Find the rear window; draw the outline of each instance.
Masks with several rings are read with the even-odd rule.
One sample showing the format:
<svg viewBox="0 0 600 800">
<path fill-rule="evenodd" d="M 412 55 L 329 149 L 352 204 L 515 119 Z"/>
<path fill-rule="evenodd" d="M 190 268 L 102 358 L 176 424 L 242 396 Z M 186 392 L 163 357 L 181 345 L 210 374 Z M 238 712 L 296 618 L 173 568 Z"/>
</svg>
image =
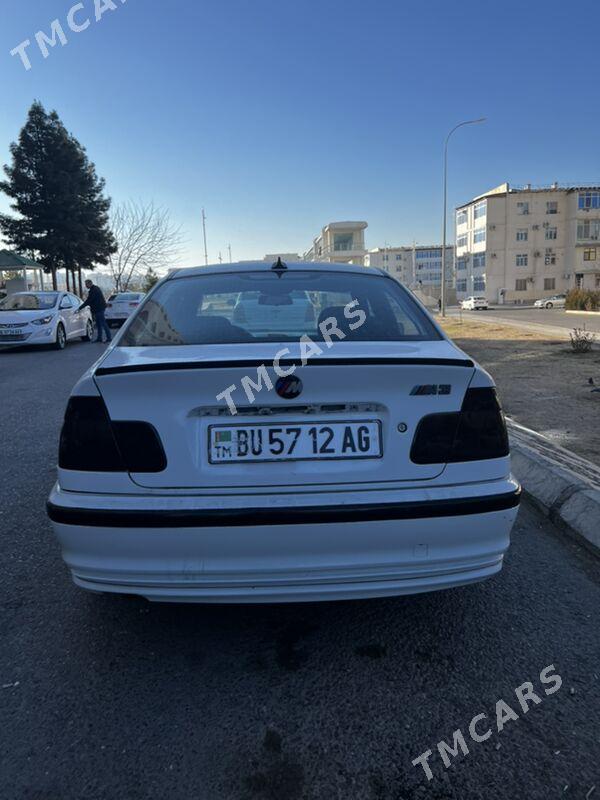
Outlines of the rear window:
<svg viewBox="0 0 600 800">
<path fill-rule="evenodd" d="M 136 293 L 121 293 L 114 295 L 109 299 L 114 302 L 132 302 L 139 301 L 140 295 Z"/>
<path fill-rule="evenodd" d="M 305 334 L 315 341 L 323 338 L 322 324 L 327 320 L 330 327 L 333 320 L 349 341 L 386 341 L 435 340 L 441 338 L 428 316 L 400 284 L 388 278 L 354 273 L 294 270 L 281 275 L 268 271 L 200 275 L 174 279 L 159 286 L 137 314 L 119 345 L 132 347 L 166 345 L 284 342 L 299 340 Z"/>
</svg>

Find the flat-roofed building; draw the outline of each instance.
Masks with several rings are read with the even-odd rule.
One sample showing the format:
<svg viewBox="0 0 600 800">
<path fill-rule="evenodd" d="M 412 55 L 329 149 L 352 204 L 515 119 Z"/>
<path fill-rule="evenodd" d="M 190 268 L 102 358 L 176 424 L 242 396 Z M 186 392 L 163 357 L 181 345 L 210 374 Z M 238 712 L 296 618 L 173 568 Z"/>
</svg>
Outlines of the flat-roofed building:
<svg viewBox="0 0 600 800">
<path fill-rule="evenodd" d="M 484 295 L 490 302 L 525 303 L 577 287 L 600 289 L 600 186 L 560 186 L 556 183 L 545 187 L 526 186 L 515 189 L 504 183 L 456 209 L 456 287 L 458 300 L 473 295 Z"/>
<path fill-rule="evenodd" d="M 432 296 L 439 297 L 441 284 L 442 258 L 442 245 L 414 245 L 408 246 L 385 247 L 369 250 L 365 258 L 365 266 L 381 268 L 410 288 L 419 289 Z M 452 287 L 454 283 L 454 246 L 447 246 L 445 254 L 446 270 L 446 283 L 448 287 Z"/>
<path fill-rule="evenodd" d="M 363 265 L 366 254 L 364 232 L 368 225 L 365 221 L 342 221 L 328 223 L 313 241 L 312 247 L 303 255 L 305 261 L 322 262 L 349 263 Z"/>
</svg>

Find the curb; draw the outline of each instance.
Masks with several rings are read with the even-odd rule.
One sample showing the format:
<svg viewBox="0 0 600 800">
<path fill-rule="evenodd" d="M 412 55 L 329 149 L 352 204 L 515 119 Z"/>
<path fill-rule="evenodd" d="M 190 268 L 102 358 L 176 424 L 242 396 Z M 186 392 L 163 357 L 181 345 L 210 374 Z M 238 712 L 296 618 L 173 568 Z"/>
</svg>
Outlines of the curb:
<svg viewBox="0 0 600 800">
<path fill-rule="evenodd" d="M 511 458 L 513 472 L 522 485 L 524 492 L 545 515 L 554 523 L 600 557 L 600 467 L 553 443 L 542 435 L 507 418 L 511 449 Z"/>
</svg>

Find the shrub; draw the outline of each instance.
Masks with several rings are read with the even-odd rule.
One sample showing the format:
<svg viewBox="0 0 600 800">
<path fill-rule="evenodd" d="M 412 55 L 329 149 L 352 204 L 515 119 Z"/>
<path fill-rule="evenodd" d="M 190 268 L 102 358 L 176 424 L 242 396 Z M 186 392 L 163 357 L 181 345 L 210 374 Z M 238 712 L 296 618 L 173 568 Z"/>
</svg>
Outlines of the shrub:
<svg viewBox="0 0 600 800">
<path fill-rule="evenodd" d="M 565 307 L 570 310 L 600 311 L 600 291 L 596 291 L 576 288 L 569 291 L 566 296 Z"/>
<path fill-rule="evenodd" d="M 580 328 L 575 328 L 570 334 L 572 350 L 576 353 L 582 353 L 589 352 L 596 340 L 596 335 L 593 333 Z"/>
</svg>

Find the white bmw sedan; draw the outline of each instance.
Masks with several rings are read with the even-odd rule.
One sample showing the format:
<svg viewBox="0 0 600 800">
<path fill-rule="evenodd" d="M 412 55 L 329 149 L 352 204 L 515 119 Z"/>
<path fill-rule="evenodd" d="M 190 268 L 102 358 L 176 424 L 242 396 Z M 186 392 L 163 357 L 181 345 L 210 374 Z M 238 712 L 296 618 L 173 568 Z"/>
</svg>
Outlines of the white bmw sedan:
<svg viewBox="0 0 600 800">
<path fill-rule="evenodd" d="M 68 292 L 50 291 L 12 293 L 0 302 L 0 345 L 49 345 L 60 350 L 64 349 L 68 341 L 76 340 L 91 341 L 93 333 L 92 317 L 89 308 L 80 310 L 81 300 Z"/>
<path fill-rule="evenodd" d="M 505 424 L 491 377 L 451 342 L 410 292 L 381 271 L 334 264 L 266 265 L 262 262 L 175 271 L 158 284 L 116 337 L 113 344 L 77 384 L 68 403 L 60 441 L 58 480 L 48 501 L 48 512 L 76 585 L 93 591 L 137 594 L 152 600 L 203 602 L 286 602 L 376 597 L 431 591 L 482 580 L 500 571 L 519 504 L 520 487 L 511 474 Z M 295 332 L 272 311 L 293 304 L 292 293 L 306 292 L 315 308 L 313 319 L 298 316 Z M 247 292 L 265 316 L 259 333 L 248 330 L 233 310 Z"/>
</svg>

